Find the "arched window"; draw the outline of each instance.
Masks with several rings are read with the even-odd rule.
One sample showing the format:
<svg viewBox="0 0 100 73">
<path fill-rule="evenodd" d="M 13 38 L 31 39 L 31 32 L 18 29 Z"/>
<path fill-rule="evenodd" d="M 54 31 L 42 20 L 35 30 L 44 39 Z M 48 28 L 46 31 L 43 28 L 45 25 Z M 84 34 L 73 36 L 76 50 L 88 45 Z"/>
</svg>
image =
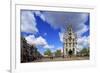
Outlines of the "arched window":
<svg viewBox="0 0 100 73">
<path fill-rule="evenodd" d="M 69 41 L 73 40 L 72 39 L 71 35 L 69 38 Z"/>
</svg>

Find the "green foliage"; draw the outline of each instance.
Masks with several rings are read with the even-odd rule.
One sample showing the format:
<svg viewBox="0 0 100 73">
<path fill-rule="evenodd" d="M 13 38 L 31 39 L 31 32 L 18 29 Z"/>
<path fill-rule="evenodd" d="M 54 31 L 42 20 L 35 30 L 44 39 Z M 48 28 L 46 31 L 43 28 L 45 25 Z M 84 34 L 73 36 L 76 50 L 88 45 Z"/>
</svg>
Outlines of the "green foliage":
<svg viewBox="0 0 100 73">
<path fill-rule="evenodd" d="M 44 56 L 45 55 L 51 56 L 52 54 L 51 50 L 49 49 L 48 49 L 44 52 Z"/>
<path fill-rule="evenodd" d="M 89 56 L 90 51 L 89 48 L 85 48 L 81 50 L 80 53 L 82 56 Z"/>
<path fill-rule="evenodd" d="M 55 53 L 55 56 L 61 56 L 61 50 L 57 50 Z"/>
</svg>

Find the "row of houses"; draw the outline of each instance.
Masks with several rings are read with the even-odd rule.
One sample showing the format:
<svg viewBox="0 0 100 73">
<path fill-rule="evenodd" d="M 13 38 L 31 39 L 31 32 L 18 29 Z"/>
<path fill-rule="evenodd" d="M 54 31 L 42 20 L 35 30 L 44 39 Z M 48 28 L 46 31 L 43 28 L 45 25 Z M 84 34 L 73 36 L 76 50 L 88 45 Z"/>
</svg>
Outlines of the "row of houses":
<svg viewBox="0 0 100 73">
<path fill-rule="evenodd" d="M 38 52 L 36 47 L 33 45 L 28 44 L 24 37 L 21 37 L 21 63 L 25 62 L 29 62 L 42 58 L 42 55 Z"/>
</svg>

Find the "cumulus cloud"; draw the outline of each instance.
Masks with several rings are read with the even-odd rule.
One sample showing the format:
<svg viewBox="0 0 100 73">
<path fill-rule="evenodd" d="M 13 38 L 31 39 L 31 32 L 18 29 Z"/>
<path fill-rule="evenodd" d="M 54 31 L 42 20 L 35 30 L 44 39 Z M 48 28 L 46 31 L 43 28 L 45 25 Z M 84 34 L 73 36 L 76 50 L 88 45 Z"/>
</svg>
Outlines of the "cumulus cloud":
<svg viewBox="0 0 100 73">
<path fill-rule="evenodd" d="M 63 42 L 63 37 L 64 33 L 59 32 L 59 37 L 61 42 Z"/>
<path fill-rule="evenodd" d="M 80 12 L 82 13 L 76 12 L 62 12 L 64 13 L 60 12 L 55 12 L 45 11 L 47 12 L 43 12 L 44 18 L 45 16 L 45 21 L 46 21 L 55 29 L 61 29 L 61 31 L 65 31 L 67 26 L 70 24 L 71 24 L 75 32 L 76 32 L 80 35 L 87 31 L 88 29 L 88 28 L 85 24 L 86 20 L 87 22 L 88 16 L 90 14 L 86 13 L 84 13 Z"/>
<path fill-rule="evenodd" d="M 80 49 L 84 48 L 88 48 L 89 46 L 89 40 L 90 40 L 88 35 L 88 37 L 84 36 L 82 37 L 81 37 L 77 39 L 78 47 Z"/>
<path fill-rule="evenodd" d="M 47 44 L 43 47 L 46 48 L 50 48 L 48 49 L 54 48 L 54 45 L 49 45 Z"/>
<path fill-rule="evenodd" d="M 33 35 L 37 32 L 39 32 L 39 31 L 36 26 L 37 25 L 35 15 L 40 17 L 44 22 L 45 20 L 45 18 L 43 14 L 39 11 L 23 10 L 21 10 L 21 32 L 32 33 L 34 34 L 32 35 L 27 36 L 24 38 L 28 41 L 26 42 L 32 45 L 41 46 L 43 46 L 43 48 L 54 48 L 54 46 L 53 45 L 49 45 L 46 40 L 42 37 L 41 36 L 37 37 L 36 37 Z M 46 34 L 48 33 L 44 33 L 44 36 L 48 35 Z"/>
<path fill-rule="evenodd" d="M 36 38 L 34 35 L 30 35 L 24 38 L 28 41 L 26 42 L 32 45 L 41 46 L 44 48 L 54 48 L 54 46 L 53 45 L 49 45 L 46 40 L 42 37 L 40 36 Z"/>
<path fill-rule="evenodd" d="M 39 11 L 35 11 L 33 12 L 37 15 L 35 16 L 39 16 L 44 22 L 45 20 L 45 18 L 43 14 Z"/>
<path fill-rule="evenodd" d="M 61 42 L 63 42 L 63 35 L 66 30 L 67 33 L 67 28 L 65 27 L 69 27 L 67 26 L 71 24 L 73 29 L 73 30 L 77 36 L 78 40 L 78 48 L 82 48 L 90 46 L 89 45 L 89 41 L 88 43 L 89 37 L 88 35 L 88 37 L 84 36 L 81 35 L 89 30 L 89 27 L 85 24 L 88 19 L 89 13 L 75 12 L 62 12 L 64 13 L 60 12 L 54 12 L 50 11 L 52 12 L 48 11 L 47 12 L 43 12 L 44 18 L 45 16 L 45 21 L 49 23 L 51 26 L 52 27 L 55 29 L 61 29 L 61 32 L 59 32 L 59 37 Z"/>
<path fill-rule="evenodd" d="M 52 28 L 56 29 L 60 29 L 61 30 L 58 35 L 59 35 L 60 41 L 63 42 L 63 35 L 66 30 L 67 32 L 66 27 L 70 24 L 71 24 L 73 28 L 73 31 L 77 34 L 78 40 L 77 39 L 78 43 L 78 48 L 83 48 L 87 46 L 89 46 L 89 35 L 88 37 L 84 36 L 81 35 L 90 29 L 89 28 L 85 23 L 87 21 L 89 14 L 90 13 L 84 13 L 80 12 L 82 13 L 76 12 L 58 12 L 46 11 L 40 12 L 42 11 L 23 11 L 25 10 L 21 11 L 21 31 L 23 32 L 34 33 L 39 32 L 39 31 L 36 26 L 37 25 L 36 20 L 34 14 L 37 16 L 38 16 L 44 21 L 45 21 L 50 24 Z M 49 45 L 46 40 L 47 39 L 42 38 L 44 37 L 38 36 L 40 37 L 35 37 L 34 35 L 30 35 L 26 37 L 27 42 L 30 44 L 34 44 L 39 46 L 43 46 L 45 48 L 54 48 L 54 46 L 53 45 Z M 46 34 L 48 33 L 44 33 L 44 36 L 48 35 Z"/>
<path fill-rule="evenodd" d="M 89 30 L 89 27 L 84 24 L 80 24 L 82 28 L 83 29 L 78 30 L 75 32 L 77 35 L 77 37 L 83 36 L 81 35 Z"/>
<path fill-rule="evenodd" d="M 21 32 L 33 33 L 38 32 L 38 30 L 36 26 L 37 25 L 36 20 L 32 11 L 28 10 L 21 10 Z"/>
<path fill-rule="evenodd" d="M 36 38 L 35 37 L 34 35 L 28 35 L 30 36 L 26 36 L 25 38 L 27 41 L 27 43 L 33 45 L 34 43 L 34 41 L 32 41 Z"/>
<path fill-rule="evenodd" d="M 33 40 L 34 42 L 34 44 L 38 45 L 43 46 L 47 45 L 47 43 L 45 39 L 42 37 L 40 36 L 38 37 Z"/>
</svg>

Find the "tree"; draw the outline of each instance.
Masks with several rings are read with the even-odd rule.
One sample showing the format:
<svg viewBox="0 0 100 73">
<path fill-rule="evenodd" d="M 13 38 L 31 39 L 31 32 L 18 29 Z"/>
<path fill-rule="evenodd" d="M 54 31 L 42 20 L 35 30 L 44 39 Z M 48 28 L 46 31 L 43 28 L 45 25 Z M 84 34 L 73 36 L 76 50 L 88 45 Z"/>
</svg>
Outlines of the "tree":
<svg viewBox="0 0 100 73">
<path fill-rule="evenodd" d="M 61 50 L 57 50 L 55 53 L 55 56 L 59 57 L 60 55 L 61 57 Z"/>
<path fill-rule="evenodd" d="M 27 60 L 27 52 L 26 47 L 27 49 L 27 43 L 24 37 L 21 37 L 21 62 L 26 62 Z"/>
<path fill-rule="evenodd" d="M 90 53 L 89 48 L 85 48 L 81 50 L 80 53 L 82 56 L 89 56 L 89 51 Z"/>
<path fill-rule="evenodd" d="M 37 51 L 38 47 L 37 49 L 36 46 L 28 44 L 24 37 L 21 36 L 21 62 L 28 62 L 33 61 L 39 58 L 42 58 L 42 56 L 38 50 Z"/>
<path fill-rule="evenodd" d="M 52 54 L 51 50 L 49 49 L 48 49 L 44 52 L 44 56 L 45 55 L 51 56 Z"/>
</svg>

